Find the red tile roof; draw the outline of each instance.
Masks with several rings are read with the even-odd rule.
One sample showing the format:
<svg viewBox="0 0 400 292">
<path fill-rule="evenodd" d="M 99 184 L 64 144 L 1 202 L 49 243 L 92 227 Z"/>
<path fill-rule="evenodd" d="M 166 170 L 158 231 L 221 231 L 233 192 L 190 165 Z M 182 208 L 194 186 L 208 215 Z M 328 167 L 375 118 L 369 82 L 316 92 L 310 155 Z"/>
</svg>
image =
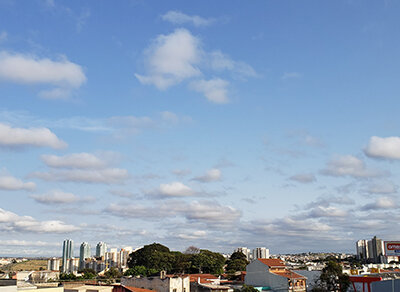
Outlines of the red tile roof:
<svg viewBox="0 0 400 292">
<path fill-rule="evenodd" d="M 218 279 L 219 278 L 211 274 L 186 274 L 181 276 L 186 277 L 190 277 L 190 282 L 198 282 L 199 277 L 200 278 L 200 282 L 203 283 L 211 283 Z"/>
<path fill-rule="evenodd" d="M 279 271 L 273 272 L 274 274 L 290 279 L 305 279 L 307 278 L 294 272 L 287 270 L 283 270 L 285 271 Z"/>
<path fill-rule="evenodd" d="M 268 266 L 269 267 L 282 267 L 282 268 L 286 267 L 284 262 L 282 260 L 278 259 L 258 259 L 260 262 Z"/>
<path fill-rule="evenodd" d="M 133 292 L 156 292 L 153 290 L 147 289 L 134 287 L 130 286 L 122 286 L 125 288 Z"/>
</svg>

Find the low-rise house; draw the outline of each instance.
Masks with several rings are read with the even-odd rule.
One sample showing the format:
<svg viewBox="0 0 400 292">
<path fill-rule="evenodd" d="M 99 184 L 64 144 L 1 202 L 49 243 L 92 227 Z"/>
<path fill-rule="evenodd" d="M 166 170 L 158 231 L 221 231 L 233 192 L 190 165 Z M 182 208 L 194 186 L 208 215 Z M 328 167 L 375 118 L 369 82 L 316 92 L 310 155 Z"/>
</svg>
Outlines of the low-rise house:
<svg viewBox="0 0 400 292">
<path fill-rule="evenodd" d="M 279 291 L 289 291 L 306 292 L 306 277 L 303 276 L 288 269 L 283 261 L 279 259 L 257 259 L 248 264 L 246 268 L 245 284 L 261 288 L 262 290 Z"/>
<path fill-rule="evenodd" d="M 121 285 L 128 287 L 134 287 L 152 290 L 159 292 L 190 292 L 190 278 L 187 276 L 168 276 L 164 273 L 162 271 L 160 277 L 125 277 L 121 278 Z"/>
</svg>

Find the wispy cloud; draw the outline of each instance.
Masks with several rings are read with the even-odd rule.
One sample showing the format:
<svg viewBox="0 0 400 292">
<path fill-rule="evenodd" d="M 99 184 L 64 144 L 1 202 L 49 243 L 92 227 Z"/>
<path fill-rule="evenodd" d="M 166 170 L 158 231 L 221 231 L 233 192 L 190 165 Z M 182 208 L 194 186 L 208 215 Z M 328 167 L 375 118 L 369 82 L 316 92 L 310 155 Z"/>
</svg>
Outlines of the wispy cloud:
<svg viewBox="0 0 400 292">
<path fill-rule="evenodd" d="M 188 15 L 183 13 L 179 11 L 168 11 L 168 12 L 161 16 L 161 18 L 165 21 L 171 22 L 171 23 L 179 25 L 188 23 L 193 25 L 197 27 L 206 26 L 207 26 L 211 24 L 215 21 L 213 18 L 205 18 L 195 15 Z"/>
</svg>

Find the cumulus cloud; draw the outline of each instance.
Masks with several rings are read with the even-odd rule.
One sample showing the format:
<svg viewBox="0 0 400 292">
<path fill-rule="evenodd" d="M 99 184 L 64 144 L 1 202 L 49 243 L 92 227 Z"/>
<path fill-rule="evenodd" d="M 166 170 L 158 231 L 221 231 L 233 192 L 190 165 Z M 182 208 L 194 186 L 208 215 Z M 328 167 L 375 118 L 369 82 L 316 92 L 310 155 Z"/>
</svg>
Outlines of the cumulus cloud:
<svg viewBox="0 0 400 292">
<path fill-rule="evenodd" d="M 159 89 L 166 89 L 171 86 L 179 83 L 185 79 L 201 75 L 201 73 L 197 66 L 201 56 L 200 41 L 187 30 L 185 29 L 178 29 L 168 35 L 159 35 L 148 50 L 147 55 L 146 67 L 147 73 L 146 75 L 134 74 L 141 83 L 154 85 Z"/>
<path fill-rule="evenodd" d="M 289 179 L 300 183 L 311 183 L 316 181 L 316 179 L 314 175 L 312 174 L 298 174 L 290 177 Z"/>
<path fill-rule="evenodd" d="M 364 162 L 360 159 L 354 156 L 350 155 L 346 155 L 344 156 L 339 156 L 335 158 L 328 162 L 326 167 L 321 172 L 322 174 L 332 176 L 349 176 L 357 178 L 361 178 L 376 177 L 384 175 L 381 171 L 376 170 L 367 168 Z"/>
<path fill-rule="evenodd" d="M 384 138 L 373 136 L 370 140 L 367 146 L 364 150 L 365 154 L 370 157 L 374 158 L 387 159 L 400 159 L 400 137 L 388 137 Z"/>
<path fill-rule="evenodd" d="M 19 190 L 25 190 L 30 191 L 35 190 L 36 186 L 34 182 L 24 182 L 21 180 L 12 176 L 8 175 L 4 175 L 0 176 L 0 190 L 14 191 Z"/>
<path fill-rule="evenodd" d="M 173 201 L 168 201 L 156 206 L 147 206 L 136 204 L 126 205 L 128 204 L 111 204 L 103 211 L 114 216 L 129 218 L 139 218 L 156 219 L 180 216 L 191 222 L 203 223 L 209 226 L 223 227 L 228 226 L 236 222 L 241 216 L 241 212 L 238 210 L 230 206 L 224 206 L 214 201 L 201 201 L 199 202 L 195 201 L 190 203 Z"/>
<path fill-rule="evenodd" d="M 164 198 L 179 197 L 184 197 L 193 196 L 195 193 L 191 188 L 187 186 L 180 182 L 170 182 L 172 183 L 165 184 L 161 184 L 158 189 L 151 191 L 147 192 L 147 195 Z"/>
<path fill-rule="evenodd" d="M 221 171 L 218 169 L 214 168 L 207 171 L 204 175 L 193 178 L 193 180 L 206 183 L 211 182 L 220 181 L 222 177 Z"/>
<path fill-rule="evenodd" d="M 389 197 L 380 197 L 375 200 L 375 202 L 368 204 L 365 205 L 360 209 L 365 211 L 372 210 L 378 210 L 393 209 L 398 207 L 398 205 L 394 199 Z"/>
<path fill-rule="evenodd" d="M 67 144 L 64 141 L 60 140 L 56 135 L 47 128 L 14 128 L 4 123 L 0 123 L 0 146 L 9 147 L 33 146 L 36 147 L 50 147 L 56 149 L 66 148 Z"/>
<path fill-rule="evenodd" d="M 20 216 L 10 211 L 5 210 L 0 208 L 0 230 L 6 231 L 27 232 L 50 233 L 66 233 L 76 231 L 80 229 L 79 227 L 73 225 L 69 225 L 61 221 L 57 220 L 39 221 L 30 216 Z"/>
<path fill-rule="evenodd" d="M 199 231 L 189 232 L 181 233 L 177 234 L 177 237 L 181 239 L 188 240 L 194 240 L 207 237 L 207 232 L 203 230 L 197 230 Z"/>
<path fill-rule="evenodd" d="M 344 210 L 336 207 L 331 206 L 327 207 L 321 206 L 317 206 L 308 212 L 308 217 L 314 218 L 327 217 L 346 217 L 348 213 Z"/>
<path fill-rule="evenodd" d="M 219 104 L 225 104 L 229 102 L 228 94 L 228 90 L 229 82 L 225 80 L 218 78 L 207 80 L 202 79 L 191 82 L 189 87 L 193 90 L 204 94 L 207 99 L 211 102 Z"/>
<path fill-rule="evenodd" d="M 168 12 L 161 16 L 161 18 L 165 21 L 171 22 L 171 23 L 180 25 L 183 24 L 188 23 L 193 25 L 197 27 L 203 26 L 207 26 L 213 23 L 214 19 L 209 18 L 205 18 L 195 15 L 188 15 L 183 13 L 179 11 L 168 11 Z"/>
<path fill-rule="evenodd" d="M 72 193 L 65 192 L 60 190 L 53 190 L 45 194 L 39 195 L 38 194 L 29 196 L 37 202 L 43 204 L 51 205 L 76 203 L 80 201 L 81 201 L 80 198 Z"/>
<path fill-rule="evenodd" d="M 89 153 L 75 153 L 63 156 L 49 155 L 42 155 L 41 158 L 44 163 L 50 167 L 57 168 L 76 168 L 83 169 L 104 168 L 107 164 L 107 162 L 98 157 L 93 154 Z"/>
<path fill-rule="evenodd" d="M 30 241 L 20 240 L 15 240 L 10 239 L 12 240 L 0 240 L 0 246 L 9 246 L 13 247 L 18 246 L 25 247 L 33 247 L 31 246 L 40 247 L 55 247 L 60 246 L 60 243 L 49 242 L 39 241 L 34 241 L 28 240 Z"/>
<path fill-rule="evenodd" d="M 41 93 L 41 96 L 45 98 L 65 98 L 69 91 L 79 88 L 82 84 L 86 82 L 86 77 L 81 66 L 71 62 L 64 57 L 60 60 L 54 61 L 47 58 L 39 58 L 35 56 L 15 53 L 11 53 L 4 51 L 0 51 L 0 80 L 23 84 L 42 84 L 56 86 L 56 89 L 46 90 Z"/>
<path fill-rule="evenodd" d="M 77 169 L 57 170 L 53 170 L 46 172 L 34 172 L 29 176 L 49 181 L 75 182 L 90 183 L 117 184 L 124 182 L 129 176 L 128 171 L 124 169 L 116 168 L 106 168 L 102 169 Z"/>
</svg>

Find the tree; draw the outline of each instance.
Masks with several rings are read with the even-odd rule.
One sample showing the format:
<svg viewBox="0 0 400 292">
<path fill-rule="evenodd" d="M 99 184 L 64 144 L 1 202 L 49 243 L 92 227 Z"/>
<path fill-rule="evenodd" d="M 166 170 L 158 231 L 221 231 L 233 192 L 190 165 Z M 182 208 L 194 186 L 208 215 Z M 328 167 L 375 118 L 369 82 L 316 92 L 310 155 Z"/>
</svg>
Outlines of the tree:
<svg viewBox="0 0 400 292">
<path fill-rule="evenodd" d="M 256 289 L 252 286 L 246 285 L 244 284 L 241 289 L 234 289 L 234 292 L 258 292 L 260 291 Z"/>
<path fill-rule="evenodd" d="M 185 251 L 185 254 L 196 254 L 200 253 L 200 249 L 197 247 L 193 246 L 189 246 Z"/>
<path fill-rule="evenodd" d="M 313 289 L 312 292 L 329 291 L 337 291 L 346 292 L 350 284 L 349 275 L 343 274 L 341 265 L 335 261 L 328 261 L 324 269 L 323 269 L 317 284 Z"/>
<path fill-rule="evenodd" d="M 84 279 L 93 279 L 97 277 L 97 272 L 92 269 L 86 268 L 79 272 L 84 275 L 81 277 Z"/>
<path fill-rule="evenodd" d="M 219 275 L 223 273 L 223 267 L 225 263 L 225 259 L 221 254 L 212 252 L 208 250 L 200 250 L 200 253 L 191 256 L 192 270 L 194 272 L 205 273 L 209 273 L 217 275 Z"/>
<path fill-rule="evenodd" d="M 104 273 L 104 276 L 109 279 L 113 279 L 120 278 L 122 275 L 120 271 L 116 268 L 114 267 L 112 267 Z"/>
<path fill-rule="evenodd" d="M 247 258 L 242 252 L 234 252 L 227 261 L 226 271 L 231 274 L 237 271 L 242 271 L 246 270 L 246 267 L 248 263 Z"/>
</svg>

